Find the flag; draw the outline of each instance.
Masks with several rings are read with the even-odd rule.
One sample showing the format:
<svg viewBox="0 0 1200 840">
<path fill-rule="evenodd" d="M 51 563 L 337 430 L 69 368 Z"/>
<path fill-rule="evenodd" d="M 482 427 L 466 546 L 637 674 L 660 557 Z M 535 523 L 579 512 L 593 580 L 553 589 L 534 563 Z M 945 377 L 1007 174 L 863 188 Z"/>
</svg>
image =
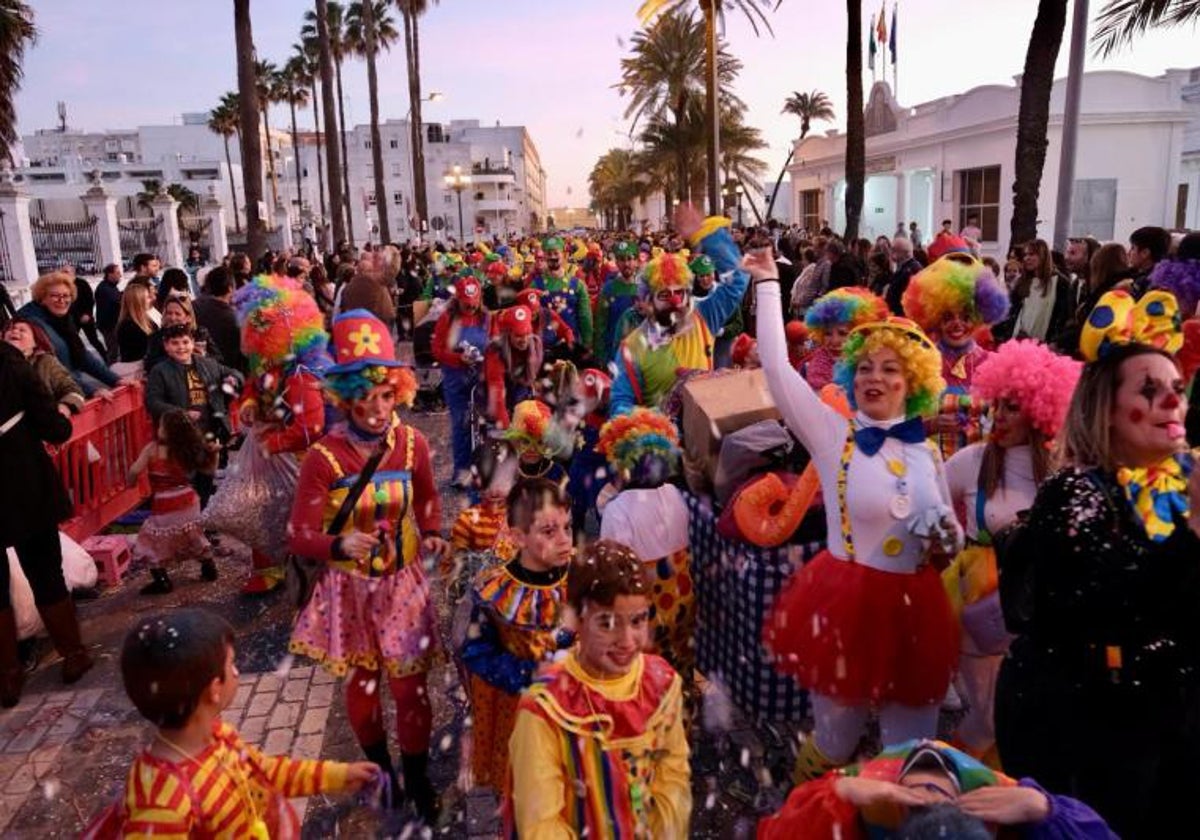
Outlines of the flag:
<svg viewBox="0 0 1200 840">
<path fill-rule="evenodd" d="M 889 46 L 892 65 L 896 64 L 897 44 L 897 24 L 898 4 L 895 4 L 893 8 Z"/>
<path fill-rule="evenodd" d="M 869 69 L 875 71 L 875 58 L 877 50 L 874 30 L 876 30 L 874 16 L 868 28 L 869 53 L 868 62 Z"/>
<path fill-rule="evenodd" d="M 877 38 L 881 47 L 887 43 L 888 39 L 886 21 L 886 4 L 884 1 L 881 5 L 881 10 L 877 24 Z"/>
</svg>

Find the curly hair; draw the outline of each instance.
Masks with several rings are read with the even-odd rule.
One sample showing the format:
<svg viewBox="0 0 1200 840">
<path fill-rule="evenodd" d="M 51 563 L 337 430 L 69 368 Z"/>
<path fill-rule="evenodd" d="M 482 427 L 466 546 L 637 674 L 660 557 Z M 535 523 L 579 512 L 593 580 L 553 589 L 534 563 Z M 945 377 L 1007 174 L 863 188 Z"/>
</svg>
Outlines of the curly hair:
<svg viewBox="0 0 1200 840">
<path fill-rule="evenodd" d="M 289 371 L 301 366 L 319 372 L 330 363 L 327 348 L 329 338 L 324 328 L 324 317 L 315 301 L 296 280 L 270 275 L 260 275 L 234 293 L 233 301 L 241 331 L 241 346 L 248 360 L 249 372 L 255 377 L 281 367 Z"/>
<path fill-rule="evenodd" d="M 639 406 L 628 413 L 611 418 L 601 429 L 596 451 L 606 457 L 610 465 L 622 475 L 628 477 L 649 456 L 660 462 L 666 474 L 673 473 L 677 468 L 681 453 L 678 433 L 674 424 L 662 412 Z"/>
<path fill-rule="evenodd" d="M 853 286 L 836 289 L 818 298 L 806 312 L 804 323 L 813 339 L 819 343 L 824 340 L 827 332 L 838 326 L 854 327 L 867 322 L 881 320 L 888 316 L 888 308 L 885 301 L 864 287 Z"/>
<path fill-rule="evenodd" d="M 926 338 L 921 342 L 913 333 L 914 328 L 905 328 L 883 322 L 860 326 L 854 331 L 843 346 L 842 356 L 835 368 L 833 381 L 843 389 L 852 407 L 857 408 L 854 392 L 854 380 L 860 360 L 885 348 L 892 349 L 898 356 L 904 369 L 907 388 L 905 407 L 906 416 L 932 416 L 937 413 L 940 396 L 946 386 L 941 374 L 942 366 L 941 355 Z"/>
<path fill-rule="evenodd" d="M 171 459 L 190 472 L 201 470 L 210 464 L 212 456 L 201 431 L 194 421 L 182 409 L 173 409 L 166 412 L 160 417 L 159 424 L 163 433 L 162 443 L 166 448 Z"/>
<path fill-rule="evenodd" d="M 976 325 L 998 323 L 1009 312 L 1009 299 L 1003 283 L 978 259 L 964 254 L 950 254 L 938 260 L 912 277 L 901 299 L 905 314 L 928 332 L 938 330 L 945 315 L 953 313 Z"/>
<path fill-rule="evenodd" d="M 639 274 L 639 285 L 642 297 L 650 297 L 666 287 L 684 287 L 690 290 L 693 279 L 693 273 L 685 257 L 677 253 L 665 253 L 649 261 Z"/>
<path fill-rule="evenodd" d="M 1001 398 L 1011 399 L 1018 403 L 1022 412 L 1036 429 L 1049 439 L 1056 436 L 1064 423 L 1074 390 L 1082 369 L 1081 362 L 1056 353 L 1036 340 L 1013 340 L 1003 344 L 976 369 L 971 384 L 971 396 L 984 401 L 994 401 Z"/>
<path fill-rule="evenodd" d="M 1156 264 L 1149 277 L 1149 286 L 1151 290 L 1159 289 L 1173 294 L 1176 298 L 1181 315 L 1185 320 L 1195 315 L 1200 301 L 1200 259 L 1169 259 Z"/>
<path fill-rule="evenodd" d="M 327 390 L 338 404 L 343 407 L 353 400 L 362 398 L 373 388 L 381 385 L 388 384 L 395 388 L 397 403 L 410 408 L 418 390 L 417 381 L 412 370 L 406 367 L 392 367 L 381 365 L 367 366 L 353 373 L 327 374 L 324 383 Z"/>
</svg>

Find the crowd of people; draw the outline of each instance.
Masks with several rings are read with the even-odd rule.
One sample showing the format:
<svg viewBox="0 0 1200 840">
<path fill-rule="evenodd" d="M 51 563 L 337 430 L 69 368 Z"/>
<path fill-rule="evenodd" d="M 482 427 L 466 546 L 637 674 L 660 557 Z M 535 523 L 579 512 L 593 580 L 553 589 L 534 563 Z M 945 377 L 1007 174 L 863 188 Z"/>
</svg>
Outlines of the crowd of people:
<svg viewBox="0 0 1200 840">
<path fill-rule="evenodd" d="M 808 693 L 813 727 L 797 741 L 790 796 L 758 825 L 759 837 L 986 837 L 999 826 L 1033 837 L 1160 837 L 1186 822 L 1200 736 L 1200 480 L 1189 445 L 1200 440 L 1187 400 L 1200 359 L 1200 237 L 1141 227 L 1126 245 L 1073 238 L 1062 255 L 1035 239 L 1000 261 L 980 254 L 978 224 L 944 228 L 926 244 L 914 227 L 870 242 L 792 228 L 740 229 L 681 204 L 667 233 L 593 232 L 452 244 L 267 254 L 254 265 L 243 253 L 191 274 L 140 254 L 127 281 L 113 265 L 96 287 L 65 269 L 37 279 L 29 302 L 4 324 L 0 377 L 0 452 L 30 480 L 0 484 L 3 540 L 15 548 L 72 682 L 91 666 L 50 545 L 67 504 L 41 444 L 65 441 L 83 401 L 138 381 L 157 434 L 130 469 L 148 473 L 153 497 L 136 549 L 149 561 L 148 597 L 172 591 L 171 569 L 191 560 L 213 581 L 229 534 L 253 549 L 245 594 L 263 596 L 294 575 L 301 596 L 289 647 L 344 681 L 346 715 L 366 761 L 344 764 L 263 756 L 220 719 L 237 689 L 234 633 L 220 617 L 190 609 L 138 619 L 120 655 L 128 695 L 158 733 L 132 767 L 124 794 L 96 823 L 111 832 L 271 837 L 295 827 L 287 797 L 370 787 L 429 826 L 439 821 L 440 797 L 428 774 L 433 713 L 427 676 L 445 654 L 454 660 L 469 706 L 460 783 L 494 788 L 507 832 L 520 836 L 687 836 L 693 807 L 689 755 L 715 675 L 698 671 L 696 565 L 705 549 L 690 536 L 688 498 L 713 492 L 682 419 L 688 388 L 718 377 L 762 377 L 779 423 L 808 467 L 763 463 L 712 504 L 749 552 L 799 539 L 801 520 L 813 522 L 824 550 L 793 572 L 755 628 L 769 662 Z M 0 610 L 0 700 L 14 706 L 22 688 L 9 611 Z M 444 404 L 450 419 L 447 445 L 428 441 L 406 414 Z M 436 460 L 452 464 L 450 488 L 435 481 Z M 396 732 L 385 729 L 384 695 L 392 697 Z M 442 511 L 463 508 L 448 528 Z"/>
</svg>

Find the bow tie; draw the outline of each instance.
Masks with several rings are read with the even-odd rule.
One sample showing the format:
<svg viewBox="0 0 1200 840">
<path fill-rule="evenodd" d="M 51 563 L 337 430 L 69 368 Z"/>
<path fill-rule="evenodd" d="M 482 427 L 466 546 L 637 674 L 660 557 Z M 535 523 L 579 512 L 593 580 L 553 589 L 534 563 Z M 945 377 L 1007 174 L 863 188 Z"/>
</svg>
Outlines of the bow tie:
<svg viewBox="0 0 1200 840">
<path fill-rule="evenodd" d="M 1149 538 L 1156 543 L 1167 539 L 1174 531 L 1176 517 L 1188 514 L 1189 502 L 1187 492 L 1188 478 L 1191 471 L 1191 462 L 1184 457 L 1176 455 L 1148 468 L 1121 468 L 1117 470 L 1116 478 L 1136 516 L 1142 523 Z"/>
<path fill-rule="evenodd" d="M 918 416 L 910 419 L 897 423 L 886 429 L 872 426 L 862 428 L 855 431 L 854 436 L 857 447 L 867 456 L 874 456 L 881 448 L 886 438 L 890 437 L 895 438 L 904 443 L 919 443 L 926 439 L 926 434 L 923 421 Z"/>
</svg>

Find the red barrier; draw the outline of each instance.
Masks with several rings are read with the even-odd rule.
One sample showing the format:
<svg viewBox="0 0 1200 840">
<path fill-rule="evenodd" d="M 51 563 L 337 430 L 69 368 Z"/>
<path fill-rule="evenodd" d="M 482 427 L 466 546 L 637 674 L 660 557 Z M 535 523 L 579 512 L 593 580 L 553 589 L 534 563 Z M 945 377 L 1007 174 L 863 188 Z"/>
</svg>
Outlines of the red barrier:
<svg viewBox="0 0 1200 840">
<path fill-rule="evenodd" d="M 76 541 L 81 541 L 99 532 L 111 522 L 138 506 L 149 494 L 149 483 L 145 472 L 133 486 L 127 483 L 128 470 L 152 436 L 153 426 L 144 401 L 144 389 L 140 384 L 114 388 L 112 400 L 93 399 L 88 401 L 81 412 L 73 418 L 73 436 L 54 455 L 55 463 L 74 506 L 73 517 L 59 527 Z"/>
</svg>

